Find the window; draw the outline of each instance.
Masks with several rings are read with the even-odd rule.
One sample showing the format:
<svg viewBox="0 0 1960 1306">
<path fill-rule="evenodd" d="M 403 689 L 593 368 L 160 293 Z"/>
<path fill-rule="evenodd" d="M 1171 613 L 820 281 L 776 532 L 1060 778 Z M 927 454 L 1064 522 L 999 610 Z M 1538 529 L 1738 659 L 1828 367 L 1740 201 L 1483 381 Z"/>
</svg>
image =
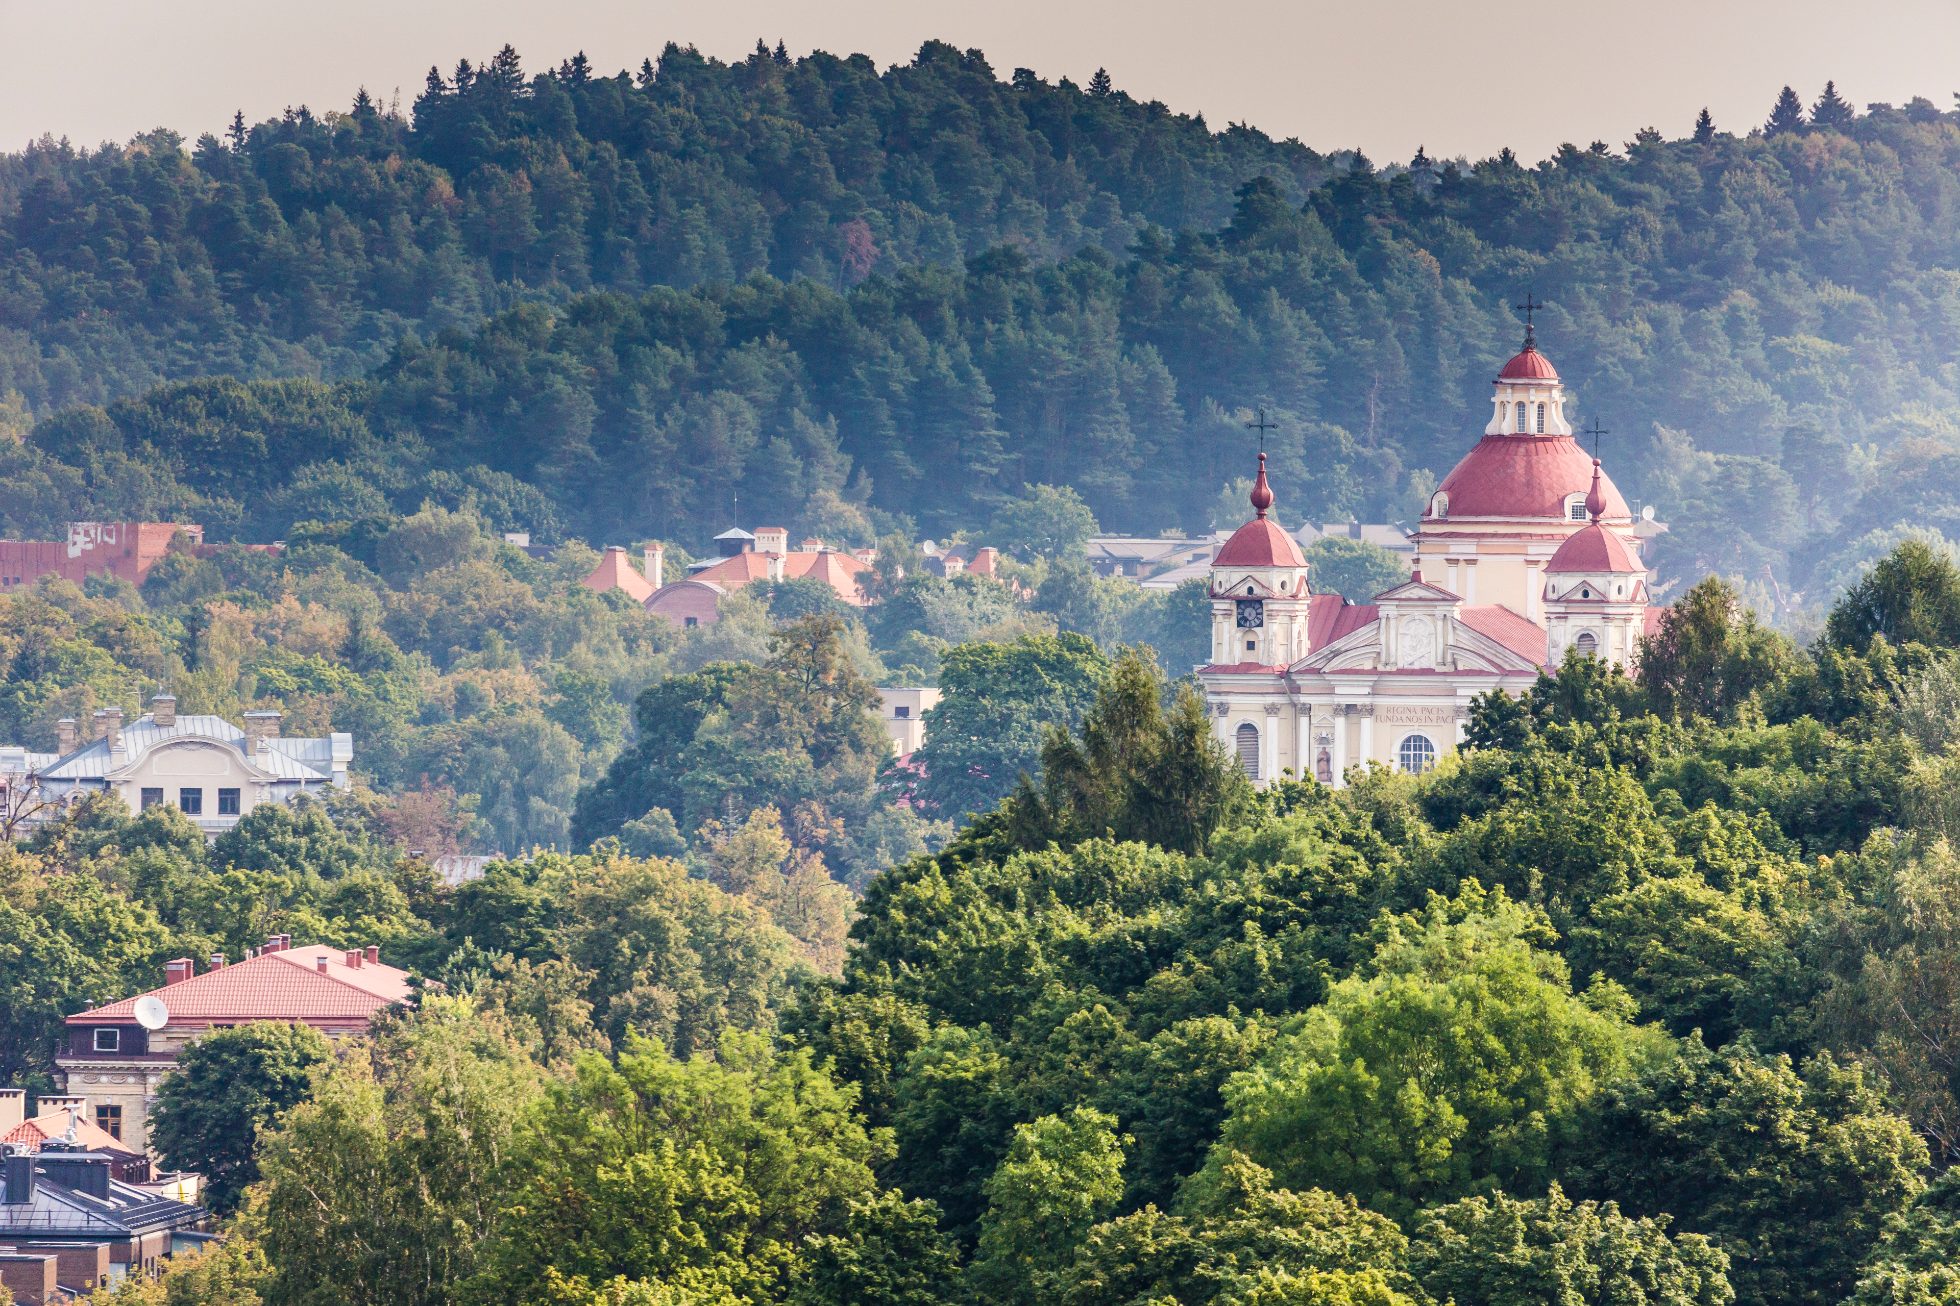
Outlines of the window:
<svg viewBox="0 0 1960 1306">
<path fill-rule="evenodd" d="M 699 623 L 698 617 L 690 616 L 684 618 L 684 628 L 692 629 L 698 627 Z"/>
<path fill-rule="evenodd" d="M 1247 778 L 1255 781 L 1260 778 L 1260 742 L 1258 729 L 1248 721 L 1238 726 L 1235 737 L 1237 754 L 1242 768 Z"/>
<path fill-rule="evenodd" d="M 1516 431 L 1520 433 L 1527 432 L 1527 406 L 1525 402 L 1519 400 L 1515 406 L 1515 413 Z"/>
<path fill-rule="evenodd" d="M 1578 635 L 1574 642 L 1574 648 L 1580 653 L 1586 656 L 1596 656 L 1598 649 L 1598 640 L 1595 634 L 1589 631 Z"/>
<path fill-rule="evenodd" d="M 179 800 L 178 805 L 181 811 L 188 815 L 198 815 L 202 814 L 203 794 L 202 788 L 182 788 L 179 792 Z"/>
<path fill-rule="evenodd" d="M 122 1135 L 122 1108 L 117 1105 L 98 1105 L 95 1109 L 96 1126 L 120 1141 Z"/>
<path fill-rule="evenodd" d="M 112 1028 L 98 1028 L 93 1031 L 93 1050 L 99 1052 L 114 1052 L 119 1050 L 119 1043 L 120 1031 Z"/>
<path fill-rule="evenodd" d="M 1568 498 L 1566 506 L 1566 515 L 1568 520 L 1578 522 L 1588 521 L 1589 517 L 1583 496 L 1575 495 Z"/>
<path fill-rule="evenodd" d="M 1535 433 L 1544 434 L 1546 427 L 1546 418 L 1547 404 L 1540 402 L 1536 407 L 1536 416 Z"/>
<path fill-rule="evenodd" d="M 894 707 L 894 714 L 896 719 L 908 719 L 910 712 L 909 706 L 901 705 Z"/>
<path fill-rule="evenodd" d="M 1431 509 L 1431 516 L 1437 519 L 1446 519 L 1448 515 L 1449 499 L 1446 493 L 1439 492 L 1432 498 Z"/>
<path fill-rule="evenodd" d="M 237 788 L 221 788 L 217 790 L 218 810 L 219 815 L 239 815 L 241 808 L 241 791 Z"/>
<path fill-rule="evenodd" d="M 159 787 L 143 787 L 140 792 L 140 809 L 146 810 L 163 802 L 164 790 Z"/>
<path fill-rule="evenodd" d="M 1429 738 L 1421 734 L 1411 734 L 1403 739 L 1398 748 L 1397 757 L 1400 770 L 1412 774 L 1423 774 L 1434 767 L 1437 755 L 1435 746 Z"/>
</svg>

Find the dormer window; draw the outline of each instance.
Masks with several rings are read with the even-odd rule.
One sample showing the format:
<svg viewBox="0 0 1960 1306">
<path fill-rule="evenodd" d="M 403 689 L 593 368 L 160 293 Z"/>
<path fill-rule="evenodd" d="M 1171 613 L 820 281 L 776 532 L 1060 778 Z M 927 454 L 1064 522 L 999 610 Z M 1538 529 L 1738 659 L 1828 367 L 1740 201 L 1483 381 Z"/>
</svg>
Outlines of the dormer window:
<svg viewBox="0 0 1960 1306">
<path fill-rule="evenodd" d="M 1589 517 L 1585 503 L 1585 495 L 1575 494 L 1567 497 L 1565 505 L 1565 515 L 1568 521 L 1581 522 L 1587 521 Z"/>
<path fill-rule="evenodd" d="M 1431 516 L 1436 519 L 1444 519 L 1448 516 L 1449 499 L 1447 494 L 1440 491 L 1433 496 L 1431 503 Z"/>
</svg>

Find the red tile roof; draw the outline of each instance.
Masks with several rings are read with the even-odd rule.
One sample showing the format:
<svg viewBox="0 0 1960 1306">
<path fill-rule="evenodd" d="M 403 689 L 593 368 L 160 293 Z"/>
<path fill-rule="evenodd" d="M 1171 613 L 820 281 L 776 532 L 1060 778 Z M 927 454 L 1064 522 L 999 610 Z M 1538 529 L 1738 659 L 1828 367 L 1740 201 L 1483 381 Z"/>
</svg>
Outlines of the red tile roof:
<svg viewBox="0 0 1960 1306">
<path fill-rule="evenodd" d="M 1549 359 L 1528 342 L 1523 350 L 1506 363 L 1499 375 L 1499 381 L 1558 381 L 1558 374 Z"/>
<path fill-rule="evenodd" d="M 691 575 L 686 579 L 714 584 L 726 592 L 769 579 L 771 559 L 781 560 L 783 579 L 814 578 L 826 583 L 847 603 L 862 607 L 867 603 L 858 578 L 871 569 L 868 564 L 850 554 L 833 551 L 794 551 L 782 554 L 763 553 L 751 550 L 733 556 Z"/>
<path fill-rule="evenodd" d="M 1346 603 L 1338 594 L 1314 594 L 1310 601 L 1308 620 L 1308 641 L 1310 650 L 1317 651 L 1355 631 L 1378 620 L 1379 610 L 1377 606 Z"/>
<path fill-rule="evenodd" d="M 1567 496 L 1587 494 L 1592 482 L 1593 462 L 1571 436 L 1498 435 L 1485 435 L 1441 483 L 1439 493 L 1447 497 L 1447 519 L 1464 517 L 1565 519 Z M 1631 516 L 1625 501 L 1610 479 L 1602 479 L 1605 519 L 1625 519 Z"/>
<path fill-rule="evenodd" d="M 0 1138 L 0 1143 L 25 1143 L 38 1150 L 40 1143 L 66 1137 L 72 1122 L 76 1141 L 91 1151 L 128 1156 L 141 1155 L 79 1113 L 63 1108 L 26 1120 Z"/>
<path fill-rule="evenodd" d="M 1630 549 L 1617 533 L 1596 522 L 1590 524 L 1567 539 L 1554 554 L 1546 566 L 1547 573 L 1589 573 L 1644 574 L 1645 570 L 1634 558 Z"/>
<path fill-rule="evenodd" d="M 1213 559 L 1213 567 L 1305 567 L 1306 563 L 1297 541 L 1274 520 L 1261 516 L 1249 521 L 1233 534 Z"/>
<path fill-rule="evenodd" d="M 634 567 L 624 548 L 613 547 L 607 549 L 596 566 L 580 583 L 588 589 L 602 593 L 614 590 L 622 591 L 637 602 L 643 603 L 653 594 L 653 585 Z"/>
<path fill-rule="evenodd" d="M 241 1023 L 255 1020 L 292 1021 L 326 1025 L 360 1023 L 384 1007 L 407 1000 L 412 991 L 407 972 L 378 962 L 349 967 L 341 950 L 315 945 L 289 948 L 203 972 L 187 980 L 147 991 L 165 1001 L 171 1024 Z M 133 1020 L 137 994 L 111 1004 L 67 1017 L 68 1023 L 84 1025 Z M 321 957 L 328 959 L 324 973 L 318 968 Z"/>
<path fill-rule="evenodd" d="M 1491 639 L 1537 666 L 1546 665 L 1548 650 L 1548 637 L 1545 629 L 1503 605 L 1464 606 L 1459 611 L 1459 620 L 1470 629 Z"/>
</svg>

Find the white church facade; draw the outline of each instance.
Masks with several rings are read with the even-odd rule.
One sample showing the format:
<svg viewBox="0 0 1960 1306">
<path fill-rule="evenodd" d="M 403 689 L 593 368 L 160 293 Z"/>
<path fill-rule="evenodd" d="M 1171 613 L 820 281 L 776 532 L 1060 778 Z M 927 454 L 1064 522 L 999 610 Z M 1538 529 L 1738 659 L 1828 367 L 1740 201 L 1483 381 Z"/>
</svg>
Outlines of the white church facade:
<svg viewBox="0 0 1960 1306">
<path fill-rule="evenodd" d="M 1423 772 L 1461 742 L 1475 697 L 1492 689 L 1521 693 L 1574 647 L 1632 669 L 1640 640 L 1658 621 L 1630 509 L 1599 464 L 1579 447 L 1566 416 L 1560 378 L 1528 330 L 1523 350 L 1505 365 L 1494 384 L 1493 412 L 1482 438 L 1435 490 L 1415 532 L 1416 561 L 1412 577 L 1362 605 L 1315 591 L 1299 544 L 1271 516 L 1274 499 L 1262 453 L 1251 500 L 1255 515 L 1222 546 L 1211 564 L 1212 636 L 1210 663 L 1199 671 L 1215 730 L 1252 779 L 1262 784 L 1289 773 L 1339 785 L 1350 768 L 1372 764 Z"/>
</svg>

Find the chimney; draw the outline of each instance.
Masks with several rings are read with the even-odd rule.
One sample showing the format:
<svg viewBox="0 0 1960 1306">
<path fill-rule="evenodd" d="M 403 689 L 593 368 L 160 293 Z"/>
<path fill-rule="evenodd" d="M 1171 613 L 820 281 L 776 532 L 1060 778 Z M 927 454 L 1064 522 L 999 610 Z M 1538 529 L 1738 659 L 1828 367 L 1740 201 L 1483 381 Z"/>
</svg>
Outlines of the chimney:
<svg viewBox="0 0 1960 1306">
<path fill-rule="evenodd" d="M 166 986 L 178 984 L 191 978 L 193 973 L 193 963 L 189 957 L 167 960 L 165 982 Z"/>
<path fill-rule="evenodd" d="M 93 715 L 93 734 L 95 738 L 106 740 L 111 752 L 122 749 L 123 710 L 119 707 L 96 709 Z"/>
<path fill-rule="evenodd" d="M 78 1113 L 85 1111 L 86 1098 L 78 1095 L 38 1095 L 35 1104 L 36 1115 L 44 1115 L 59 1111 L 63 1112 Z"/>
<path fill-rule="evenodd" d="M 316 957 L 315 962 L 317 973 L 324 975 L 328 973 L 330 958 L 324 953 Z"/>
<path fill-rule="evenodd" d="M 223 969 L 227 964 L 226 956 L 221 952 L 213 952 L 208 959 L 208 968 L 213 971 Z"/>
<path fill-rule="evenodd" d="M 362 966 L 364 958 L 363 952 L 359 949 L 349 949 L 344 952 L 343 962 L 348 968 L 358 968 Z"/>
<path fill-rule="evenodd" d="M 244 713 L 244 749 L 249 754 L 265 750 L 265 741 L 280 737 L 281 712 L 277 710 L 255 710 Z"/>
<path fill-rule="evenodd" d="M 370 944 L 364 948 L 365 959 L 368 964 L 379 964 L 379 949 L 378 945 Z"/>
<path fill-rule="evenodd" d="M 160 693 L 152 697 L 150 702 L 153 724 L 160 728 L 168 728 L 174 726 L 176 718 L 176 697 L 168 693 Z"/>
<path fill-rule="evenodd" d="M 269 934 L 266 939 L 264 946 L 260 951 L 262 955 L 268 955 L 278 952 L 282 949 L 282 936 L 278 934 Z"/>
<path fill-rule="evenodd" d="M 788 551 L 788 528 L 773 526 L 757 527 L 754 533 L 755 547 L 757 552 L 781 554 Z"/>
<path fill-rule="evenodd" d="M 773 582 L 778 582 L 783 580 L 785 576 L 785 560 L 781 552 L 770 552 L 766 557 L 767 578 Z"/>
<path fill-rule="evenodd" d="M 645 577 L 654 589 L 658 590 L 664 586 L 664 546 L 656 541 L 645 546 L 643 558 Z"/>
<path fill-rule="evenodd" d="M 34 1192 L 34 1173 L 37 1157 L 22 1144 L 6 1144 L 4 1158 L 0 1158 L 0 1183 L 4 1183 L 6 1201 L 9 1206 L 30 1203 Z"/>
<path fill-rule="evenodd" d="M 0 1137 L 4 1137 L 25 1120 L 25 1090 L 20 1088 L 0 1089 Z"/>
<path fill-rule="evenodd" d="M 63 717 L 56 722 L 57 749 L 59 755 L 65 757 L 78 749 L 81 743 L 77 719 L 70 717 Z"/>
</svg>

